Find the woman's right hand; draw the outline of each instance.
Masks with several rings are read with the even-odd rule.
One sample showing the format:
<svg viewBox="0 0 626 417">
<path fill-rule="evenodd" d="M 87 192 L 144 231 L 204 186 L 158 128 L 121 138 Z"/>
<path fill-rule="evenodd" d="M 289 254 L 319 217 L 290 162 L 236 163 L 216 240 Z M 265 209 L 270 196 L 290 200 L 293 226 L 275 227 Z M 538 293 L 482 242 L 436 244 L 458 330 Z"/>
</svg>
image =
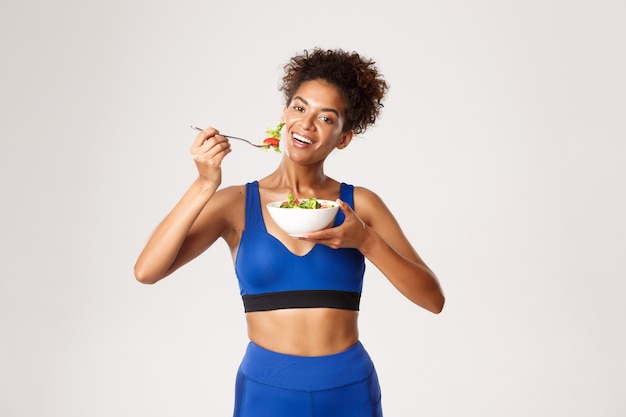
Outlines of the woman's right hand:
<svg viewBox="0 0 626 417">
<path fill-rule="evenodd" d="M 195 139 L 190 151 L 199 174 L 199 179 L 212 188 L 217 188 L 221 183 L 222 174 L 221 169 L 221 164 L 225 156 L 231 152 L 231 145 L 226 137 L 219 135 L 219 131 L 212 127 L 208 127 L 200 132 Z"/>
<path fill-rule="evenodd" d="M 152 284 L 167 276 L 179 267 L 198 255 L 218 238 L 223 231 L 224 224 L 218 216 L 209 215 L 212 224 L 203 223 L 199 219 L 208 202 L 212 199 L 221 183 L 221 164 L 224 157 L 231 151 L 230 144 L 226 138 L 219 135 L 218 130 L 210 127 L 200 132 L 196 138 L 190 150 L 197 168 L 199 175 L 176 205 L 168 214 L 153 232 L 136 262 L 134 271 L 136 279 L 143 283 Z"/>
</svg>

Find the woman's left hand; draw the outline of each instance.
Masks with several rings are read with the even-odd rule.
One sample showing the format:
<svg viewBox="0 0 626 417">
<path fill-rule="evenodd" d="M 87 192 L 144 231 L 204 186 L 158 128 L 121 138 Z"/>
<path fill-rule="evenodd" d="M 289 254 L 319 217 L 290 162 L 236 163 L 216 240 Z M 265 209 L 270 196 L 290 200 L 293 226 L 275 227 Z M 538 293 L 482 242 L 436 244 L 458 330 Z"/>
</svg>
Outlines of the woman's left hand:
<svg viewBox="0 0 626 417">
<path fill-rule="evenodd" d="M 345 216 L 344 222 L 340 225 L 304 235 L 301 239 L 311 242 L 323 244 L 332 248 L 354 248 L 360 251 L 372 264 L 378 268 L 403 295 L 416 304 L 434 313 L 439 313 L 443 307 L 445 299 L 435 275 L 420 257 L 405 236 L 396 220 L 379 197 L 367 190 L 359 189 L 355 191 L 355 198 L 359 198 L 360 215 L 353 211 L 349 205 L 338 200 L 339 207 Z"/>
<path fill-rule="evenodd" d="M 342 224 L 336 227 L 329 228 L 303 235 L 299 239 L 326 245 L 334 249 L 339 248 L 355 248 L 359 249 L 359 246 L 363 244 L 368 233 L 368 227 L 365 223 L 348 204 L 338 199 L 337 203 L 345 218 Z"/>
</svg>

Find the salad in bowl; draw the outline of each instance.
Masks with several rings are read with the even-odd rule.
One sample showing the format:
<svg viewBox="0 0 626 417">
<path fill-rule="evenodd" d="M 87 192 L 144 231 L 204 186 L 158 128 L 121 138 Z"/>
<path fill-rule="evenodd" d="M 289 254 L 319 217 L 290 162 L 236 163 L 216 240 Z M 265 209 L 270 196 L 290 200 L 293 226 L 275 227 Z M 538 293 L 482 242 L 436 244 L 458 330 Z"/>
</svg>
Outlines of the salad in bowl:
<svg viewBox="0 0 626 417">
<path fill-rule="evenodd" d="M 334 201 L 314 198 L 296 198 L 290 193 L 286 200 L 277 201 L 269 203 L 266 206 L 271 217 L 278 226 L 291 236 L 298 237 L 304 234 L 320 230 L 326 228 L 333 222 L 339 208 L 338 204 Z"/>
</svg>

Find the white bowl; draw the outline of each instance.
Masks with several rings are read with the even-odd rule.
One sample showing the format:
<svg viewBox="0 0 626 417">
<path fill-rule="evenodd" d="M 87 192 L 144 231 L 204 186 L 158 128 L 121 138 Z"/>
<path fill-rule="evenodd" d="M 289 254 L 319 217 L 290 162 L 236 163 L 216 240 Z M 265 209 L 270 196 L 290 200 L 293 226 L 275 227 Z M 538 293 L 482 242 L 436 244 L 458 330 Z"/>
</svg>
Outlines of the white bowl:
<svg viewBox="0 0 626 417">
<path fill-rule="evenodd" d="M 282 201 L 271 202 L 266 205 L 269 212 L 272 218 L 279 227 L 291 236 L 297 237 L 307 233 L 317 231 L 325 228 L 332 223 L 339 208 L 336 202 L 329 200 L 323 200 L 317 199 L 318 202 L 327 204 L 332 207 L 315 209 L 291 208 L 281 208 Z"/>
</svg>

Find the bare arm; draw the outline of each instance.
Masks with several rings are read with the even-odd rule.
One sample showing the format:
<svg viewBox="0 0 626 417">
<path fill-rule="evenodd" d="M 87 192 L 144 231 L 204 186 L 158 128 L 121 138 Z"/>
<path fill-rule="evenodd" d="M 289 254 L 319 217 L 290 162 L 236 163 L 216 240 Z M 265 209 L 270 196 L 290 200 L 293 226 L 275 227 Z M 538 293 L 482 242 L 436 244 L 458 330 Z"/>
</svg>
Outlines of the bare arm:
<svg viewBox="0 0 626 417">
<path fill-rule="evenodd" d="M 434 313 L 439 313 L 443 309 L 445 298 L 436 276 L 419 256 L 404 234 L 395 218 L 380 198 L 375 194 L 363 188 L 355 188 L 355 207 L 358 214 L 345 203 L 340 202 L 340 208 L 345 214 L 345 221 L 341 226 L 309 234 L 307 240 L 325 244 L 331 247 L 354 247 L 363 253 L 365 257 L 375 265 L 403 295 L 416 304 Z"/>
<path fill-rule="evenodd" d="M 198 134 L 191 148 L 191 153 L 198 170 L 199 175 L 176 205 L 156 228 L 148 240 L 135 265 L 134 272 L 136 279 L 143 283 L 152 284 L 167 276 L 181 266 L 197 256 L 220 237 L 226 227 L 226 220 L 218 214 L 224 211 L 217 209 L 218 203 L 208 204 L 214 197 L 221 182 L 221 162 L 230 151 L 230 145 L 225 137 L 217 136 L 217 130 L 208 128 Z M 210 218 L 211 223 L 204 220 Z"/>
</svg>

